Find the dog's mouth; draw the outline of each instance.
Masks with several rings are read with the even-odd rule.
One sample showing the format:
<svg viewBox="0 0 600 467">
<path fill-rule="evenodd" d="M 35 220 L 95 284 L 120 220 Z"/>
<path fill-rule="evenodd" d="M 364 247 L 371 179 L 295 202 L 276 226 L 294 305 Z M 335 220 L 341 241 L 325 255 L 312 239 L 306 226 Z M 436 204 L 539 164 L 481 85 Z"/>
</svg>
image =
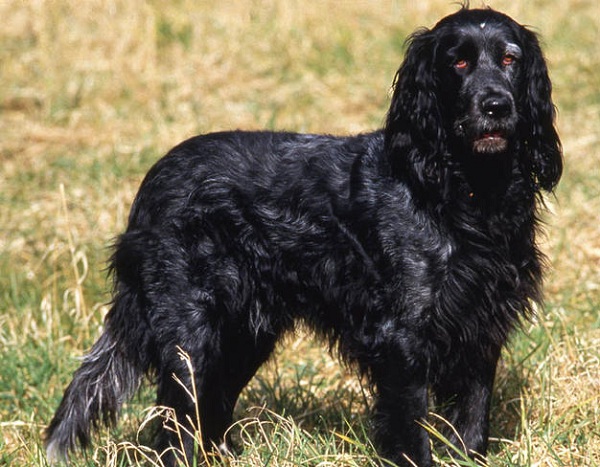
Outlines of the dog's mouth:
<svg viewBox="0 0 600 467">
<path fill-rule="evenodd" d="M 474 125 L 465 119 L 456 123 L 455 128 L 455 134 L 467 144 L 471 146 L 471 149 L 474 154 L 498 154 L 508 152 L 511 138 L 514 133 L 513 125 L 509 122 L 497 124 L 493 126 L 487 122 L 477 122 L 480 124 Z"/>
<path fill-rule="evenodd" d="M 508 147 L 508 138 L 505 132 L 500 130 L 496 130 L 492 131 L 486 132 L 476 137 L 472 142 L 474 152 L 480 154 L 494 154 L 506 151 Z"/>
</svg>

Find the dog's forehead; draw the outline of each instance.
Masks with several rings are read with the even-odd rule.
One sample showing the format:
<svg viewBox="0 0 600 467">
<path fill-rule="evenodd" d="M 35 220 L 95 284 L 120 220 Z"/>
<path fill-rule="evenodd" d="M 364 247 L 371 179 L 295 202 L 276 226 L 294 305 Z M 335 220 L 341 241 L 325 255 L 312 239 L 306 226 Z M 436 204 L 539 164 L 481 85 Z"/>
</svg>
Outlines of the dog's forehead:
<svg viewBox="0 0 600 467">
<path fill-rule="evenodd" d="M 462 10 L 441 20 L 434 29 L 439 28 L 442 35 L 447 35 L 454 38 L 458 41 L 468 38 L 472 39 L 479 43 L 494 41 L 500 41 L 518 43 L 516 29 L 514 22 L 510 17 L 492 10 L 486 9 L 477 9 L 473 10 Z"/>
<path fill-rule="evenodd" d="M 491 24 L 503 24 L 507 25 L 512 23 L 517 24 L 513 19 L 505 14 L 488 8 L 480 9 L 473 9 L 463 8 L 458 11 L 443 18 L 438 22 L 436 26 L 445 26 L 450 24 L 464 26 L 470 24 L 474 24 L 483 29 Z"/>
<path fill-rule="evenodd" d="M 484 46 L 500 46 L 507 49 L 519 49 L 519 41 L 513 31 L 504 24 L 491 21 L 483 21 L 479 22 L 473 22 L 466 24 L 461 24 L 453 25 L 445 31 L 448 39 L 446 42 L 450 44 L 459 45 L 462 43 L 469 43 L 478 44 Z"/>
</svg>

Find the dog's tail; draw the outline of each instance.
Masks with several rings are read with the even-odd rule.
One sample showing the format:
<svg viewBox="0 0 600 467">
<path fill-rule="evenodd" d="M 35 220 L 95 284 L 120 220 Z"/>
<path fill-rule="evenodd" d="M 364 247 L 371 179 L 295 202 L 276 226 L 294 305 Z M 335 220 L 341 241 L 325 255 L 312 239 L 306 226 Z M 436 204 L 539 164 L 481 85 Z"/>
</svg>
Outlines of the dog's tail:
<svg viewBox="0 0 600 467">
<path fill-rule="evenodd" d="M 48 459 L 52 461 L 67 458 L 68 452 L 74 449 L 78 444 L 83 448 L 89 447 L 91 431 L 101 424 L 111 426 L 115 424 L 122 405 L 137 389 L 143 376 L 149 369 L 148 354 L 149 329 L 141 317 L 141 303 L 139 291 L 136 287 L 140 287 L 139 272 L 135 265 L 139 265 L 144 255 L 135 245 L 143 246 L 125 234 L 120 240 L 112 260 L 112 268 L 115 275 L 115 296 L 112 307 L 106 318 L 104 332 L 93 346 L 74 375 L 53 418 L 46 431 L 46 445 Z"/>
</svg>

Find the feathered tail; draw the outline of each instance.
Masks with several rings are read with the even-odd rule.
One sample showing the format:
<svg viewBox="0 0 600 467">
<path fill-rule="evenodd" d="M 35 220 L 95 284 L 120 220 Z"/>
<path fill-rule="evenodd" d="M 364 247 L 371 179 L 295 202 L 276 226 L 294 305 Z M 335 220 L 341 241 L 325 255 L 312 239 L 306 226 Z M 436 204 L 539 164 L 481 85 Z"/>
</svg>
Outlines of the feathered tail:
<svg viewBox="0 0 600 467">
<path fill-rule="evenodd" d="M 139 264 L 143 257 L 143 243 L 135 236 L 122 235 L 111 263 L 116 277 L 115 298 L 111 309 L 105 320 L 105 330 L 84 359 L 65 392 L 62 401 L 46 431 L 46 443 L 48 460 L 65 459 L 69 451 L 75 448 L 78 444 L 83 448 L 89 446 L 91 431 L 102 424 L 111 426 L 115 424 L 122 404 L 134 394 L 149 366 L 148 346 L 149 332 L 144 320 L 140 319 L 141 313 L 139 295 L 140 280 L 138 271 L 134 265 Z"/>
</svg>

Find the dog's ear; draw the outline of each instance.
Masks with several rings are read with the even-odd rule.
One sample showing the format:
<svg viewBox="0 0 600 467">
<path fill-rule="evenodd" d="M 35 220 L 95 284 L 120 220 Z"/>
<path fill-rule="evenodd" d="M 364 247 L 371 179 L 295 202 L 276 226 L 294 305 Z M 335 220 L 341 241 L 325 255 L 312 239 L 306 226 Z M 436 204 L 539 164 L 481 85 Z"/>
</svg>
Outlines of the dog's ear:
<svg viewBox="0 0 600 467">
<path fill-rule="evenodd" d="M 561 176 L 563 166 L 561 144 L 554 124 L 556 111 L 551 98 L 552 87 L 545 61 L 536 34 L 521 27 L 521 38 L 524 53 L 523 60 L 523 73 L 520 108 L 521 118 L 521 133 L 524 138 L 526 159 L 524 163 L 534 179 L 541 188 L 550 191 L 554 189 Z"/>
<path fill-rule="evenodd" d="M 410 37 L 405 58 L 396 75 L 391 104 L 387 117 L 385 129 L 385 147 L 394 173 L 410 177 L 412 181 L 425 186 L 439 183 L 441 177 L 440 168 L 441 158 L 445 152 L 445 132 L 437 98 L 437 78 L 435 70 L 437 40 L 435 32 L 431 30 L 423 30 L 415 33 Z"/>
</svg>

